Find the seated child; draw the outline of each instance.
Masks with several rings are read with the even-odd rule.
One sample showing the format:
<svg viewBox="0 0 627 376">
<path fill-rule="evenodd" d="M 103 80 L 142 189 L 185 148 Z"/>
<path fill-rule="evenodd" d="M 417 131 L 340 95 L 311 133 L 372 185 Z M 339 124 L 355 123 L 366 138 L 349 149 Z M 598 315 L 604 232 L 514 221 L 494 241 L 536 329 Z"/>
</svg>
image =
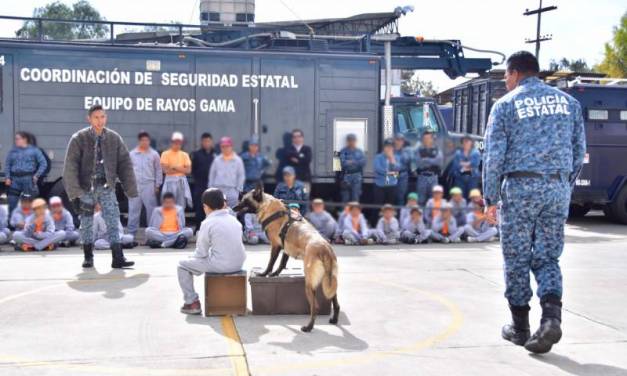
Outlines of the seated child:
<svg viewBox="0 0 627 376">
<path fill-rule="evenodd" d="M 17 250 L 27 251 L 38 250 L 36 251 L 49 250 L 54 250 L 57 246 L 65 237 L 65 232 L 60 230 L 56 232 L 54 222 L 48 212 L 46 201 L 39 198 L 32 201 L 32 209 L 33 213 L 27 217 L 23 230 L 15 232 L 13 238 L 15 242 Z"/>
<path fill-rule="evenodd" d="M 407 201 L 405 207 L 404 207 L 400 209 L 399 222 L 402 225 L 410 216 L 410 215 L 412 208 L 418 205 L 418 194 L 414 192 L 410 192 L 407 197 Z"/>
<path fill-rule="evenodd" d="M 452 214 L 455 218 L 457 222 L 458 227 L 462 227 L 466 224 L 467 206 L 466 200 L 463 197 L 463 193 L 460 187 L 453 187 L 450 191 L 450 198 L 449 203 L 451 207 Z"/>
<path fill-rule="evenodd" d="M 61 198 L 57 196 L 52 196 L 49 201 L 50 209 L 50 213 L 54 221 L 56 231 L 57 230 L 64 230 L 66 235 L 61 244 L 65 246 L 74 246 L 80 237 L 80 235 L 76 228 L 73 217 L 69 211 L 65 209 Z"/>
<path fill-rule="evenodd" d="M 465 226 L 465 233 L 467 236 L 467 242 L 479 242 L 492 241 L 494 237 L 498 234 L 496 223 L 490 220 L 484 213 L 484 207 L 485 205 L 482 200 L 481 202 L 477 202 L 473 205 L 473 209 L 467 216 L 467 223 Z"/>
<path fill-rule="evenodd" d="M 480 190 L 475 188 L 476 189 L 472 189 L 469 193 L 469 199 L 470 201 L 467 206 L 469 212 L 475 210 L 476 205 L 483 205 L 483 200 L 482 195 Z"/>
<path fill-rule="evenodd" d="M 410 215 L 402 225 L 401 239 L 404 243 L 413 244 L 426 243 L 430 237 L 432 231 L 425 226 L 421 209 L 417 205 L 411 208 Z"/>
<path fill-rule="evenodd" d="M 269 244 L 266 234 L 257 218 L 257 215 L 253 213 L 248 213 L 244 215 L 244 222 L 245 226 L 244 235 L 244 242 L 253 245 L 261 243 L 264 244 Z"/>
<path fill-rule="evenodd" d="M 26 222 L 26 218 L 32 214 L 32 210 L 31 206 L 33 200 L 31 196 L 27 194 L 22 194 L 20 197 L 20 201 L 19 205 L 12 211 L 9 223 L 12 228 L 16 230 L 23 230 Z"/>
<path fill-rule="evenodd" d="M 319 198 L 315 198 L 312 203 L 312 211 L 306 214 L 306 218 L 318 231 L 323 237 L 330 241 L 334 238 L 338 231 L 338 224 L 335 220 L 330 213 L 325 210 L 324 201 Z"/>
<path fill-rule="evenodd" d="M 435 185 L 432 190 L 432 197 L 426 202 L 425 206 L 424 215 L 425 221 L 428 226 L 431 226 L 435 219 L 440 216 L 441 210 L 447 203 L 443 196 L 443 187 L 440 185 Z"/>
<path fill-rule="evenodd" d="M 4 206 L 0 206 L 0 245 L 2 244 L 6 244 L 9 240 L 11 233 L 8 227 L 8 214 Z"/>
<path fill-rule="evenodd" d="M 356 202 L 348 202 L 349 212 L 345 217 L 343 221 L 343 231 L 342 236 L 345 244 L 352 245 L 360 244 L 364 245 L 369 243 L 369 239 L 371 235 L 367 222 L 363 214 L 362 215 L 360 204 Z"/>
<path fill-rule="evenodd" d="M 337 225 L 337 230 L 334 237 L 334 243 L 339 244 L 343 244 L 344 242 L 342 235 L 344 230 L 344 224 L 346 216 L 349 214 L 350 210 L 349 204 L 345 205 L 342 211 L 339 215 L 337 222 L 338 226 Z"/>
<path fill-rule="evenodd" d="M 110 249 L 110 244 L 108 240 L 106 224 L 102 214 L 100 205 L 97 202 L 94 209 L 93 225 L 94 237 L 94 249 L 101 250 Z M 134 241 L 134 237 L 130 234 L 125 234 L 124 229 L 120 221 L 118 219 L 118 230 L 122 247 L 127 249 L 134 248 L 138 244 Z"/>
<path fill-rule="evenodd" d="M 178 280 L 184 296 L 184 304 L 180 312 L 187 314 L 201 314 L 201 306 L 198 295 L 194 290 L 193 281 L 193 276 L 208 272 L 213 273 L 232 273 L 240 271 L 246 258 L 244 246 L 242 242 L 242 227 L 236 217 L 232 216 L 227 208 L 225 195 L 218 188 L 210 188 L 203 193 L 202 198 L 203 208 L 206 215 L 197 234 L 196 249 L 191 257 L 180 261 L 178 267 Z"/>
<path fill-rule="evenodd" d="M 182 249 L 186 247 L 193 234 L 193 229 L 185 227 L 185 214 L 184 209 L 180 206 L 176 205 L 176 196 L 171 192 L 165 192 L 162 198 L 162 206 L 154 209 L 150 219 L 149 227 L 146 228 L 146 244 L 152 248 L 169 248 Z"/>
<path fill-rule="evenodd" d="M 436 241 L 444 243 L 451 243 L 449 242 L 457 243 L 461 241 L 460 237 L 464 232 L 464 227 L 458 228 L 455 219 L 452 215 L 451 209 L 449 204 L 445 203 L 441 208 L 441 214 L 433 219 L 431 238 Z"/>
<path fill-rule="evenodd" d="M 378 221 L 376 227 L 373 232 L 374 237 L 377 242 L 381 244 L 396 244 L 400 237 L 400 228 L 399 223 L 395 215 L 396 215 L 394 207 L 390 204 L 385 204 L 382 208 L 382 215 Z"/>
</svg>

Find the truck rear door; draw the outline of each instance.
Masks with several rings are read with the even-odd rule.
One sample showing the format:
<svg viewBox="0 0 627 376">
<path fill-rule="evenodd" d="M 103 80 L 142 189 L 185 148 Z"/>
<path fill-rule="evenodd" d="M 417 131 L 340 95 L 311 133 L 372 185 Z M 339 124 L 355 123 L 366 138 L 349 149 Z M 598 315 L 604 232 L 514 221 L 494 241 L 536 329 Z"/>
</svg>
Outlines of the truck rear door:
<svg viewBox="0 0 627 376">
<path fill-rule="evenodd" d="M 14 129 L 13 96 L 13 55 L 0 49 L 0 166 L 4 167 L 4 163 L 6 156 L 12 145 Z"/>
</svg>

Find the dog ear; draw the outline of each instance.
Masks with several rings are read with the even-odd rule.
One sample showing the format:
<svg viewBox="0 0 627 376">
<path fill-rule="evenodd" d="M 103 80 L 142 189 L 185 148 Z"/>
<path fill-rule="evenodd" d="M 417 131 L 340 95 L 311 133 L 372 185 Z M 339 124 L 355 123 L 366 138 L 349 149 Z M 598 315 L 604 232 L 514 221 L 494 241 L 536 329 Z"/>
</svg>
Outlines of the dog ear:
<svg viewBox="0 0 627 376">
<path fill-rule="evenodd" d="M 253 199 L 258 202 L 262 202 L 263 200 L 263 192 L 264 194 L 263 184 L 259 182 L 260 183 L 257 183 L 253 191 Z"/>
</svg>

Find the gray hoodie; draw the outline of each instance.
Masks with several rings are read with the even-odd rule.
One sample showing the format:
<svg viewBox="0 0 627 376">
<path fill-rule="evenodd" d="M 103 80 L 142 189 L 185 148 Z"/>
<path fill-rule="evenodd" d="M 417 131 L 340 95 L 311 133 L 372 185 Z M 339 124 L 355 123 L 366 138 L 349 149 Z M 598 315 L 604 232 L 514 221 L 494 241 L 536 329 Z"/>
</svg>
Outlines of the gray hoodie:
<svg viewBox="0 0 627 376">
<path fill-rule="evenodd" d="M 240 270 L 246 258 L 244 246 L 242 240 L 243 231 L 240 222 L 232 215 L 228 209 L 224 209 L 214 211 L 208 215 L 202 223 L 197 235 L 196 248 L 192 257 L 199 259 L 204 259 L 211 263 L 218 269 L 235 271 Z"/>
</svg>

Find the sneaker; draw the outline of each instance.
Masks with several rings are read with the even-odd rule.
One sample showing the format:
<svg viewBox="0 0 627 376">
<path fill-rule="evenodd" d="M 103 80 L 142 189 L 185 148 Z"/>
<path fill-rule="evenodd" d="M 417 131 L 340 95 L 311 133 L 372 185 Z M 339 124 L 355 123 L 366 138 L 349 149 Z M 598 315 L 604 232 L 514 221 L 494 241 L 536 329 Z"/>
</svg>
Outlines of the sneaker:
<svg viewBox="0 0 627 376">
<path fill-rule="evenodd" d="M 178 249 L 183 249 L 187 246 L 188 242 L 187 238 L 185 236 L 181 235 L 179 235 L 176 240 L 174 244 L 173 243 L 173 248 Z"/>
<path fill-rule="evenodd" d="M 180 311 L 185 314 L 192 315 L 197 315 L 201 314 L 201 305 L 199 301 L 200 300 L 197 300 L 190 304 L 185 304 L 182 306 Z"/>
<path fill-rule="evenodd" d="M 56 249 L 58 247 L 55 244 L 51 244 L 47 246 L 44 250 L 45 251 L 52 251 Z"/>
<path fill-rule="evenodd" d="M 475 237 L 469 236 L 467 238 L 467 242 L 472 243 L 477 242 L 477 239 Z"/>
<path fill-rule="evenodd" d="M 34 246 L 25 243 L 20 246 L 16 246 L 17 250 L 19 250 L 25 252 L 29 252 L 34 250 Z"/>
<path fill-rule="evenodd" d="M 146 243 L 147 246 L 152 249 L 156 249 L 161 248 L 162 244 L 161 242 L 154 240 L 148 240 Z"/>
<path fill-rule="evenodd" d="M 451 241 L 448 237 L 444 237 L 446 238 L 443 238 L 442 243 L 443 243 L 447 244 L 451 242 Z"/>
<path fill-rule="evenodd" d="M 450 240 L 452 244 L 453 243 L 460 243 L 461 241 L 461 239 L 459 238 L 455 238 L 457 239 L 452 239 Z"/>
</svg>

